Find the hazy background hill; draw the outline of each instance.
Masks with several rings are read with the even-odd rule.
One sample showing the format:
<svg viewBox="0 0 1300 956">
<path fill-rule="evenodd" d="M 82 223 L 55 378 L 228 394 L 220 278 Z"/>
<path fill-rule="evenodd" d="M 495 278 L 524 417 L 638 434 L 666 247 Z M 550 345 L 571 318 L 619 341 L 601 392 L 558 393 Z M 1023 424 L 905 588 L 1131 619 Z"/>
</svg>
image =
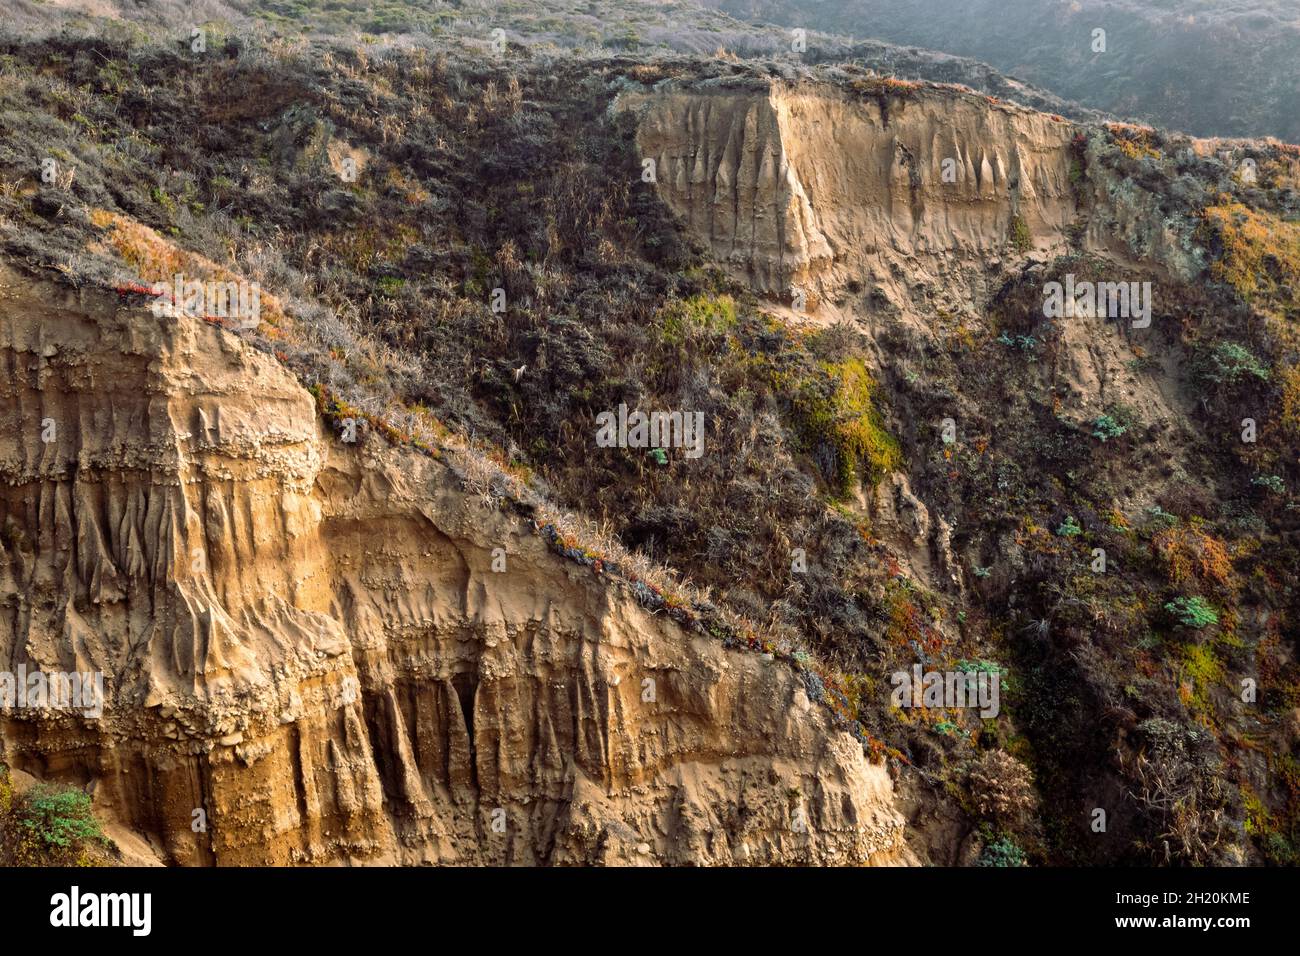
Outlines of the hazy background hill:
<svg viewBox="0 0 1300 956">
<path fill-rule="evenodd" d="M 1248 136 L 1272 135 L 1291 142 L 1300 140 L 1300 6 L 1290 0 L 869 0 L 705 0 L 738 17 L 933 48 L 986 61 L 999 69 L 1086 105 L 1199 135 Z M 1092 52 L 1093 29 L 1106 30 L 1106 53 Z"/>
<path fill-rule="evenodd" d="M 1012 79 L 982 61 L 952 53 L 830 33 L 815 25 L 806 26 L 802 50 L 794 51 L 791 26 L 739 18 L 699 0 L 536 0 L 504 4 L 490 0 L 196 0 L 12 0 L 0 29 L 20 36 L 91 35 L 131 42 L 173 36 L 177 50 L 187 47 L 192 27 L 204 26 L 210 44 L 282 38 L 350 39 L 361 43 L 403 47 L 458 48 L 487 54 L 498 29 L 507 43 L 544 55 L 634 55 L 703 54 L 737 58 L 768 58 L 792 64 L 856 63 L 885 76 L 962 84 L 983 93 L 1075 119 L 1102 119 L 1102 114 L 1020 80 Z"/>
</svg>

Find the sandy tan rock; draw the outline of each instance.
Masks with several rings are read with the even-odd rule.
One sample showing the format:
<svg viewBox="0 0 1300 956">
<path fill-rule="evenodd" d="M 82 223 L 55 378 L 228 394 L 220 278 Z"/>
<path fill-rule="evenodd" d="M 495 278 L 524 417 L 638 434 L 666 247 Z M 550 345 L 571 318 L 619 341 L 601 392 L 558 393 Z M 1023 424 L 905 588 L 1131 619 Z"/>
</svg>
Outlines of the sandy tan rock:
<svg viewBox="0 0 1300 956">
<path fill-rule="evenodd" d="M 621 96 L 620 107 L 639 114 L 638 143 L 642 156 L 655 159 L 658 193 L 734 274 L 773 299 L 789 303 L 796 289 L 806 294 L 808 312 L 833 318 L 876 300 L 907 310 L 923 302 L 959 313 L 980 297 L 988 261 L 1007 254 L 1013 219 L 1019 217 L 1038 252 L 1061 249 L 1076 207 L 1069 176 L 1071 125 L 1023 108 L 989 104 L 984 98 L 922 88 L 900 95 L 861 97 L 823 84 L 791 87 L 775 81 L 766 89 L 730 90 L 687 86 Z M 952 160 L 956 182 L 943 180 L 944 160 Z"/>
<path fill-rule="evenodd" d="M 188 864 L 353 863 L 855 864 L 909 861 L 888 775 L 808 700 L 794 671 L 685 632 L 640 607 L 630 595 L 551 553 L 518 517 L 487 509 L 463 493 L 446 464 L 374 442 L 345 446 L 324 432 L 310 395 L 276 361 L 201 320 L 157 318 L 96 293 L 78 293 L 0 272 L 0 350 L 6 366 L 0 417 L 0 667 L 103 671 L 109 699 L 102 719 L 18 710 L 0 715 L 0 759 L 40 778 L 95 785 L 95 803 L 128 858 Z M 491 571 L 496 546 L 507 551 L 507 572 Z M 45 421 L 55 423 L 54 441 L 41 440 Z"/>
</svg>

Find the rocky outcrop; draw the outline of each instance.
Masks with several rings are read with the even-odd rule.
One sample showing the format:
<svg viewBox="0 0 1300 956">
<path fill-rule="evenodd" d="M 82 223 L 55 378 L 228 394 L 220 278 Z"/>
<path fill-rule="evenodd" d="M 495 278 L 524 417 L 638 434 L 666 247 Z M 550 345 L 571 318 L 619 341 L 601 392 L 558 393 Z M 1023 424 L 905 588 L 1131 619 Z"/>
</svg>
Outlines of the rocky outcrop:
<svg viewBox="0 0 1300 956">
<path fill-rule="evenodd" d="M 182 864 L 400 863 L 880 863 L 907 859 L 888 775 L 809 698 L 788 666 L 718 645 L 642 608 L 626 591 L 555 555 L 522 521 L 464 494 L 448 464 L 373 441 L 345 445 L 323 427 L 312 398 L 278 362 L 217 327 L 189 318 L 163 317 L 5 271 L 0 274 L 0 354 L 5 365 L 0 445 L 0 669 L 103 672 L 108 696 L 102 718 L 15 706 L 0 713 L 0 759 L 26 774 L 93 787 L 95 806 L 145 854 Z"/>
<path fill-rule="evenodd" d="M 763 88 L 734 90 L 689 85 L 623 94 L 620 105 L 639 114 L 638 143 L 642 156 L 654 160 L 659 196 L 708 244 L 715 257 L 762 294 L 789 303 L 802 290 L 809 314 L 856 297 L 908 309 L 922 296 L 958 311 L 979 295 L 987 262 L 1028 243 L 1044 251 L 1061 248 L 1075 211 L 1069 146 L 1074 127 L 1056 118 L 970 94 L 879 81 L 875 92 L 859 94 L 828 86 L 772 84 Z"/>
</svg>

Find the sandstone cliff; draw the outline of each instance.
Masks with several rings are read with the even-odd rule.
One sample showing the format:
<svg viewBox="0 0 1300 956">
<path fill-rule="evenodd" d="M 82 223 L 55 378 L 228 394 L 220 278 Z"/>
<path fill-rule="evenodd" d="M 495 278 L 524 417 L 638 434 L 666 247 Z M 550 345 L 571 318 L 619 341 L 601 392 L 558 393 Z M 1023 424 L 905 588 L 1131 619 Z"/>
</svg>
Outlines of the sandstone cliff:
<svg viewBox="0 0 1300 956">
<path fill-rule="evenodd" d="M 782 663 L 724 648 L 643 609 L 627 592 L 554 555 L 524 522 L 465 495 L 447 463 L 371 441 L 349 446 L 328 433 L 309 394 L 277 362 L 227 332 L 198 320 L 156 317 L 99 293 L 77 293 L 6 270 L 0 277 L 0 343 L 6 368 L 0 436 L 0 667 L 105 673 L 107 704 L 102 719 L 18 709 L 0 715 L 0 757 L 40 778 L 87 785 L 129 858 L 189 864 L 375 863 L 888 863 L 907 859 L 889 777 L 807 697 L 799 678 Z M 504 549 L 506 571 L 492 570 L 496 548 Z"/>
<path fill-rule="evenodd" d="M 866 95 L 822 85 L 789 86 L 775 81 L 761 88 L 736 90 L 691 86 L 624 95 L 622 105 L 642 115 L 637 142 L 643 156 L 654 160 L 659 194 L 709 245 L 716 258 L 761 293 L 788 302 L 801 289 L 812 313 L 822 304 L 869 307 L 872 295 L 906 309 L 924 295 L 956 311 L 984 298 L 984 261 L 1008 250 L 1014 235 L 1043 251 L 1059 250 L 1076 209 L 1070 174 L 1071 125 L 1050 116 L 971 95 L 903 84 Z"/>
</svg>

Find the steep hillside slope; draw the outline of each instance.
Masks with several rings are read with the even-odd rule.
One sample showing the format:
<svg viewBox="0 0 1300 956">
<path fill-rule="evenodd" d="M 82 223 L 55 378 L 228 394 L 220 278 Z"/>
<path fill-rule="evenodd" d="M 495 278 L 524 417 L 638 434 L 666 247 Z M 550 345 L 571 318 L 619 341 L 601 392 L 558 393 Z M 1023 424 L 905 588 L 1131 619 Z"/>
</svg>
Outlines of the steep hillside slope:
<svg viewBox="0 0 1300 956">
<path fill-rule="evenodd" d="M 351 447 L 323 432 L 312 397 L 273 361 L 221 329 L 191 318 L 159 318 L 101 295 L 76 295 L 7 271 L 0 282 L 0 332 L 6 375 L 0 561 L 4 593 L 0 654 L 7 670 L 102 671 L 108 688 L 103 719 L 16 710 L 0 720 L 0 745 L 9 765 L 46 777 L 95 785 L 96 810 L 148 840 L 162 860 L 190 864 L 373 862 L 548 863 L 848 863 L 901 858 L 889 778 L 809 698 L 786 664 L 723 648 L 643 609 L 630 593 L 551 553 L 520 517 L 473 502 L 447 464 L 412 451 Z"/>
<path fill-rule="evenodd" d="M 23 268 L 12 348 L 10 551 L 21 572 L 6 592 L 15 652 L 106 661 L 133 698 L 102 724 L 36 734 L 24 714 L 6 723 L 5 758 L 36 776 L 86 782 L 141 832 L 163 834 L 194 811 L 195 778 L 237 824 L 203 851 L 228 860 L 624 860 L 793 862 L 909 859 L 941 864 L 1294 863 L 1300 841 L 1296 654 L 1300 377 L 1299 154 L 1276 143 L 1208 140 L 1036 113 L 960 86 L 884 79 L 862 64 L 639 55 L 556 56 L 528 47 L 501 58 L 458 46 L 232 41 L 200 55 L 150 43 L 64 37 L 6 45 L 0 99 L 11 134 L 0 147 L 0 245 Z M 165 326 L 143 306 L 174 275 L 260 284 L 261 321 L 234 331 L 191 319 Z M 917 669 L 998 676 L 998 707 L 896 706 L 895 677 Z M 675 411 L 704 422 L 699 445 L 601 441 L 602 423 L 622 410 Z M 116 720 L 140 722 L 144 764 L 121 774 L 113 761 L 136 745 L 90 743 Z M 1096 283 L 1126 283 L 1098 309 L 1048 308 L 1054 283 L 1074 297 Z M 31 285 L 34 273 L 86 297 L 31 327 L 21 317 L 66 294 Z M 129 786 L 166 760 L 182 782 L 157 799 Z M 640 697 L 659 666 L 661 714 Z M 515 843 L 490 829 L 500 805 Z M 185 858 L 187 829 L 161 855 Z"/>
<path fill-rule="evenodd" d="M 887 595 L 885 635 L 910 644 L 899 665 L 969 636 L 972 603 L 1002 618 L 984 652 L 1013 662 L 1015 727 L 1033 740 L 1048 830 L 1079 833 L 1069 854 L 1082 861 L 1112 858 L 1126 839 L 1168 861 L 1176 851 L 1196 859 L 1241 862 L 1248 856 L 1230 819 L 1244 813 L 1246 833 L 1269 831 L 1274 860 L 1288 860 L 1295 802 L 1285 796 L 1278 816 L 1250 808 L 1291 789 L 1297 726 L 1286 715 L 1294 698 L 1293 589 L 1276 585 L 1275 571 L 1294 564 L 1291 483 L 1298 443 L 1291 395 L 1295 380 L 1296 151 L 1266 144 L 1188 139 L 1137 127 L 1084 128 L 959 91 L 871 80 L 847 89 L 774 83 L 739 93 L 704 84 L 661 84 L 654 93 L 621 99 L 641 118 L 637 144 L 661 171 L 656 190 L 736 278 L 770 301 L 791 322 L 855 326 L 871 344 L 909 464 L 907 482 L 889 479 L 859 506 L 906 574 L 945 595 L 959 634 L 898 621 L 924 603 Z M 1076 281 L 1147 289 L 1147 311 L 1048 311 L 1047 289 Z M 1099 808 L 1111 814 L 1109 837 L 1088 840 L 1083 821 Z M 1255 711 L 1260 673 L 1274 674 L 1265 722 Z M 1227 767 L 1241 774 L 1242 797 L 1221 785 Z M 1262 733 L 1273 757 L 1248 757 Z M 1151 824 L 1166 830 L 1157 841 L 1140 833 Z M 1181 611 L 1206 607 L 1204 620 Z"/>
</svg>

